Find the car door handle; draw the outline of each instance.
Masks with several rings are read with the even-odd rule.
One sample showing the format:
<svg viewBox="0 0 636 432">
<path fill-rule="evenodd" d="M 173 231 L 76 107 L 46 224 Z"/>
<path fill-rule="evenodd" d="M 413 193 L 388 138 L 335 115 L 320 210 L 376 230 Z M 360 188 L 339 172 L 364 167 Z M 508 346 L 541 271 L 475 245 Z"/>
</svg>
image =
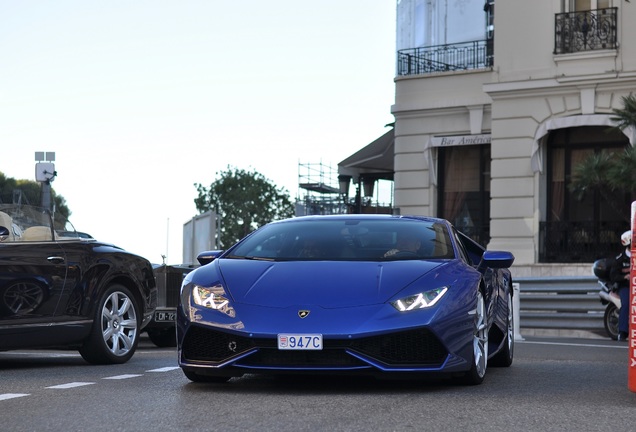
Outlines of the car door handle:
<svg viewBox="0 0 636 432">
<path fill-rule="evenodd" d="M 51 256 L 47 258 L 48 261 L 55 264 L 60 264 L 64 262 L 64 258 L 59 256 Z"/>
</svg>

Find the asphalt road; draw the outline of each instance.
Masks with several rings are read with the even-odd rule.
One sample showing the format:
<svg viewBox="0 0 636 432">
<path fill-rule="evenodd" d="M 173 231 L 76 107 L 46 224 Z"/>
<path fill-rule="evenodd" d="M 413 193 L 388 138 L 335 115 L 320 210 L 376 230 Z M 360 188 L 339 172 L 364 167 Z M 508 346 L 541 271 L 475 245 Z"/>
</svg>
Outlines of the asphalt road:
<svg viewBox="0 0 636 432">
<path fill-rule="evenodd" d="M 36 431 L 361 431 L 563 431 L 636 430 L 636 395 L 627 388 L 627 344 L 608 340 L 527 337 L 516 344 L 514 365 L 509 368 L 490 368 L 483 385 L 468 387 L 445 381 L 391 381 L 356 378 L 274 378 L 249 375 L 222 385 L 190 383 L 177 367 L 175 349 L 159 349 L 144 341 L 130 362 L 116 366 L 90 366 L 74 352 L 54 351 L 0 352 L 0 431 Z"/>
</svg>

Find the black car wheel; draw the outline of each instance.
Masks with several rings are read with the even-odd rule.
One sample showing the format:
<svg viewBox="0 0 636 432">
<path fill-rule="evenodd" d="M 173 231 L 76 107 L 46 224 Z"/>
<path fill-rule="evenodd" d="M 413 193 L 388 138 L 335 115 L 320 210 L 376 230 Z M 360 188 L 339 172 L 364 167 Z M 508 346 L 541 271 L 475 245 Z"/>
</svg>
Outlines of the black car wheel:
<svg viewBox="0 0 636 432">
<path fill-rule="evenodd" d="M 488 338 L 486 312 L 486 308 L 483 294 L 479 289 L 477 292 L 477 302 L 475 312 L 475 323 L 474 327 L 472 349 L 473 359 L 471 369 L 464 375 L 464 383 L 472 385 L 481 384 L 486 374 L 488 354 Z"/>
<path fill-rule="evenodd" d="M 176 331 L 174 327 L 170 327 L 168 328 L 162 328 L 148 329 L 147 333 L 151 342 L 158 347 L 176 347 L 177 343 L 176 336 Z"/>
<path fill-rule="evenodd" d="M 610 302 L 607 306 L 605 310 L 604 317 L 604 326 L 607 333 L 609 337 L 613 340 L 617 340 L 619 332 L 618 327 L 619 316 L 620 310 L 614 304 Z"/>
<path fill-rule="evenodd" d="M 115 284 L 110 286 L 102 296 L 96 310 L 91 334 L 79 351 L 83 358 L 90 363 L 97 364 L 117 364 L 124 363 L 130 359 L 136 350 L 139 338 L 139 329 L 138 308 L 135 298 L 127 288 L 119 284 Z"/>
<path fill-rule="evenodd" d="M 489 362 L 489 366 L 502 367 L 508 367 L 512 365 L 514 353 L 514 322 L 512 292 L 509 289 L 507 305 L 508 309 L 506 331 L 504 345 L 499 353 L 496 354 Z"/>
</svg>

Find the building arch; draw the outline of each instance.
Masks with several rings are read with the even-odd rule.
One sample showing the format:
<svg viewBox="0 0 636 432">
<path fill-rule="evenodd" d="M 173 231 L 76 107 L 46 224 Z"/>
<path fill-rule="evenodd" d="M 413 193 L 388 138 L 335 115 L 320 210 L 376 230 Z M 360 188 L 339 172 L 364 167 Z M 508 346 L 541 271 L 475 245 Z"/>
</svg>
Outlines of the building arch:
<svg viewBox="0 0 636 432">
<path fill-rule="evenodd" d="M 537 128 L 534 138 L 531 154 L 531 166 L 534 173 L 542 173 L 544 168 L 543 148 L 545 147 L 545 140 L 549 132 L 553 130 L 586 126 L 602 126 L 611 127 L 615 126 L 610 114 L 594 114 L 590 115 L 580 115 L 550 118 L 540 124 Z M 633 147 L 636 143 L 636 130 L 633 128 L 627 128 L 622 131 L 627 137 Z"/>
<path fill-rule="evenodd" d="M 605 151 L 612 153 L 621 151 L 630 145 L 629 137 L 608 125 L 603 118 L 596 118 L 601 121 L 594 125 L 577 122 L 561 122 L 560 125 L 570 127 L 551 127 L 542 138 L 542 152 L 545 156 L 540 177 L 542 185 L 541 199 L 542 215 L 539 227 L 539 262 L 590 262 L 616 252 L 618 235 L 629 227 L 629 218 L 630 196 L 625 192 L 596 188 L 579 195 L 571 191 L 572 177 L 577 165 L 592 155 Z"/>
</svg>

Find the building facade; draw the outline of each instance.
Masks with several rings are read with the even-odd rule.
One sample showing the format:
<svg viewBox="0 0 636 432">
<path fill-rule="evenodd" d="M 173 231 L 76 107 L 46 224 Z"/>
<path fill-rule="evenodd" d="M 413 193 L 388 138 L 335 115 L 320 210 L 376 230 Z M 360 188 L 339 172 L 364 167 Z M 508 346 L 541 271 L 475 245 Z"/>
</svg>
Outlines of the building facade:
<svg viewBox="0 0 636 432">
<path fill-rule="evenodd" d="M 636 90 L 636 26 L 636 3 L 625 0 L 544 0 L 500 2 L 477 0 L 398 0 L 397 5 L 397 71 L 395 80 L 393 177 L 394 183 L 394 206 L 399 213 L 446 217 L 462 230 L 491 249 L 511 250 L 516 256 L 517 276 L 590 275 L 590 262 L 619 248 L 619 235 L 629 227 L 631 197 L 619 194 L 592 192 L 579 197 L 570 190 L 572 169 L 589 155 L 602 151 L 617 152 L 635 143 L 634 131 L 612 129 L 612 109 L 621 108 L 621 98 Z"/>
</svg>

